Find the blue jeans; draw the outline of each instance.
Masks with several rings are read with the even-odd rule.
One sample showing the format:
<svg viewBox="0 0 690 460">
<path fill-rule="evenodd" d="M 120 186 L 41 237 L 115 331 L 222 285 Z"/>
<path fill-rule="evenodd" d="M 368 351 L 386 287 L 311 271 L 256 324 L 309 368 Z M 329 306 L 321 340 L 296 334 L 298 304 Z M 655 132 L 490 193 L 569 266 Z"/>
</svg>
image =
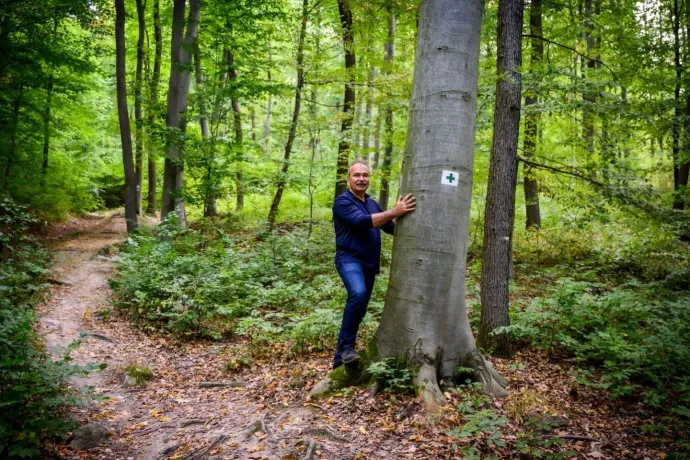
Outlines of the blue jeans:
<svg viewBox="0 0 690 460">
<path fill-rule="evenodd" d="M 344 284 L 348 294 L 333 364 L 333 368 L 339 367 L 342 363 L 341 355 L 345 350 L 354 349 L 358 330 L 360 324 L 365 315 L 374 284 L 376 274 L 374 270 L 366 267 L 358 263 L 350 262 L 335 264 L 338 272 Z"/>
</svg>

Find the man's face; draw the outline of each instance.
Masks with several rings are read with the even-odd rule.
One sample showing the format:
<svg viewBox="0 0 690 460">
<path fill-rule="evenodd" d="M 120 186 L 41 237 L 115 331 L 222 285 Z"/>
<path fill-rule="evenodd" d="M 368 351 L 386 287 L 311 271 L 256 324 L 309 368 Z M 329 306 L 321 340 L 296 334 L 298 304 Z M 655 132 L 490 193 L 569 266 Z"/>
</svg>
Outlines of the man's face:
<svg viewBox="0 0 690 460">
<path fill-rule="evenodd" d="M 348 184 L 350 188 L 353 192 L 361 193 L 365 193 L 369 186 L 369 169 L 366 165 L 360 164 L 355 164 L 349 169 L 348 180 Z"/>
</svg>

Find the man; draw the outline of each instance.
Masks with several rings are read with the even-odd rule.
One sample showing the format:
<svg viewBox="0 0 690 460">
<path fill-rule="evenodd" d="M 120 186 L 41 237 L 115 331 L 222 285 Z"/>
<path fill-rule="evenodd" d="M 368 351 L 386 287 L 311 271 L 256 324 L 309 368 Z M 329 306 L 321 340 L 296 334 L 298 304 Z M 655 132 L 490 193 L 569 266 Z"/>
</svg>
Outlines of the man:
<svg viewBox="0 0 690 460">
<path fill-rule="evenodd" d="M 378 203 L 366 194 L 369 184 L 370 173 L 368 165 L 362 161 L 356 161 L 350 165 L 347 178 L 349 189 L 335 199 L 333 207 L 333 217 L 336 236 L 336 267 L 348 294 L 333 364 L 334 369 L 344 363 L 348 364 L 358 362 L 360 357 L 354 347 L 359 326 L 365 314 L 374 285 L 375 277 L 379 272 L 381 243 L 380 230 L 392 235 L 394 231 L 393 219 L 415 210 L 416 199 L 410 194 L 399 198 L 395 207 L 388 211 L 382 211 Z"/>
</svg>

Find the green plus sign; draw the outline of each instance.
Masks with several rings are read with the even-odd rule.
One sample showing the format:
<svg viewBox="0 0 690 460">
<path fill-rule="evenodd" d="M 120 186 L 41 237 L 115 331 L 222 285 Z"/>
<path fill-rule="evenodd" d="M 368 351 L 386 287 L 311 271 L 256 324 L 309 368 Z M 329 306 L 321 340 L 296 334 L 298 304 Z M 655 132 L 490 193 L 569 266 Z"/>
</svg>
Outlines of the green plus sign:
<svg viewBox="0 0 690 460">
<path fill-rule="evenodd" d="M 446 179 L 452 184 L 455 179 L 455 177 L 451 172 L 447 177 L 446 175 Z"/>
</svg>

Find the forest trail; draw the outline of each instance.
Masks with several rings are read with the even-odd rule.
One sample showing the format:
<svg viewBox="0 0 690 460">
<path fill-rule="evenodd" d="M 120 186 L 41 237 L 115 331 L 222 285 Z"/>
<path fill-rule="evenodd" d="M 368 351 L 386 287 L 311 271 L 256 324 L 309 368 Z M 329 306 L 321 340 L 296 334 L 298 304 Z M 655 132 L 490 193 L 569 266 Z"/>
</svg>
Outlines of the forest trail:
<svg viewBox="0 0 690 460">
<path fill-rule="evenodd" d="M 232 458 L 287 459 L 318 457 L 333 459 L 354 457 L 360 452 L 374 453 L 376 457 L 402 458 L 395 454 L 396 448 L 409 450 L 409 446 L 394 446 L 394 440 L 389 437 L 386 442 L 368 437 L 363 427 L 350 433 L 336 432 L 332 424 L 345 421 L 334 413 L 340 405 L 328 404 L 330 411 L 327 415 L 319 405 L 305 402 L 303 391 L 283 391 L 273 381 L 290 381 L 286 369 L 275 369 L 270 365 L 253 367 L 253 380 L 231 382 L 222 369 L 227 359 L 225 345 L 216 343 L 176 343 L 140 330 L 111 309 L 109 279 L 113 272 L 113 255 L 125 232 L 123 214 L 112 212 L 75 219 L 53 230 L 55 261 L 52 278 L 53 284 L 44 303 L 39 307 L 40 320 L 39 329 L 50 350 L 67 346 L 86 332 L 80 347 L 71 353 L 76 363 L 107 363 L 107 370 L 76 380 L 75 385 L 90 385 L 106 399 L 72 411 L 81 424 L 98 423 L 108 429 L 109 437 L 98 446 L 88 451 L 74 451 L 65 445 L 56 447 L 61 458 L 97 458 L 130 460 Z M 145 365 L 153 371 L 153 379 L 144 388 L 124 388 L 123 383 L 123 368 L 133 364 Z M 231 384 L 226 386 L 203 387 L 203 381 Z"/>
</svg>

